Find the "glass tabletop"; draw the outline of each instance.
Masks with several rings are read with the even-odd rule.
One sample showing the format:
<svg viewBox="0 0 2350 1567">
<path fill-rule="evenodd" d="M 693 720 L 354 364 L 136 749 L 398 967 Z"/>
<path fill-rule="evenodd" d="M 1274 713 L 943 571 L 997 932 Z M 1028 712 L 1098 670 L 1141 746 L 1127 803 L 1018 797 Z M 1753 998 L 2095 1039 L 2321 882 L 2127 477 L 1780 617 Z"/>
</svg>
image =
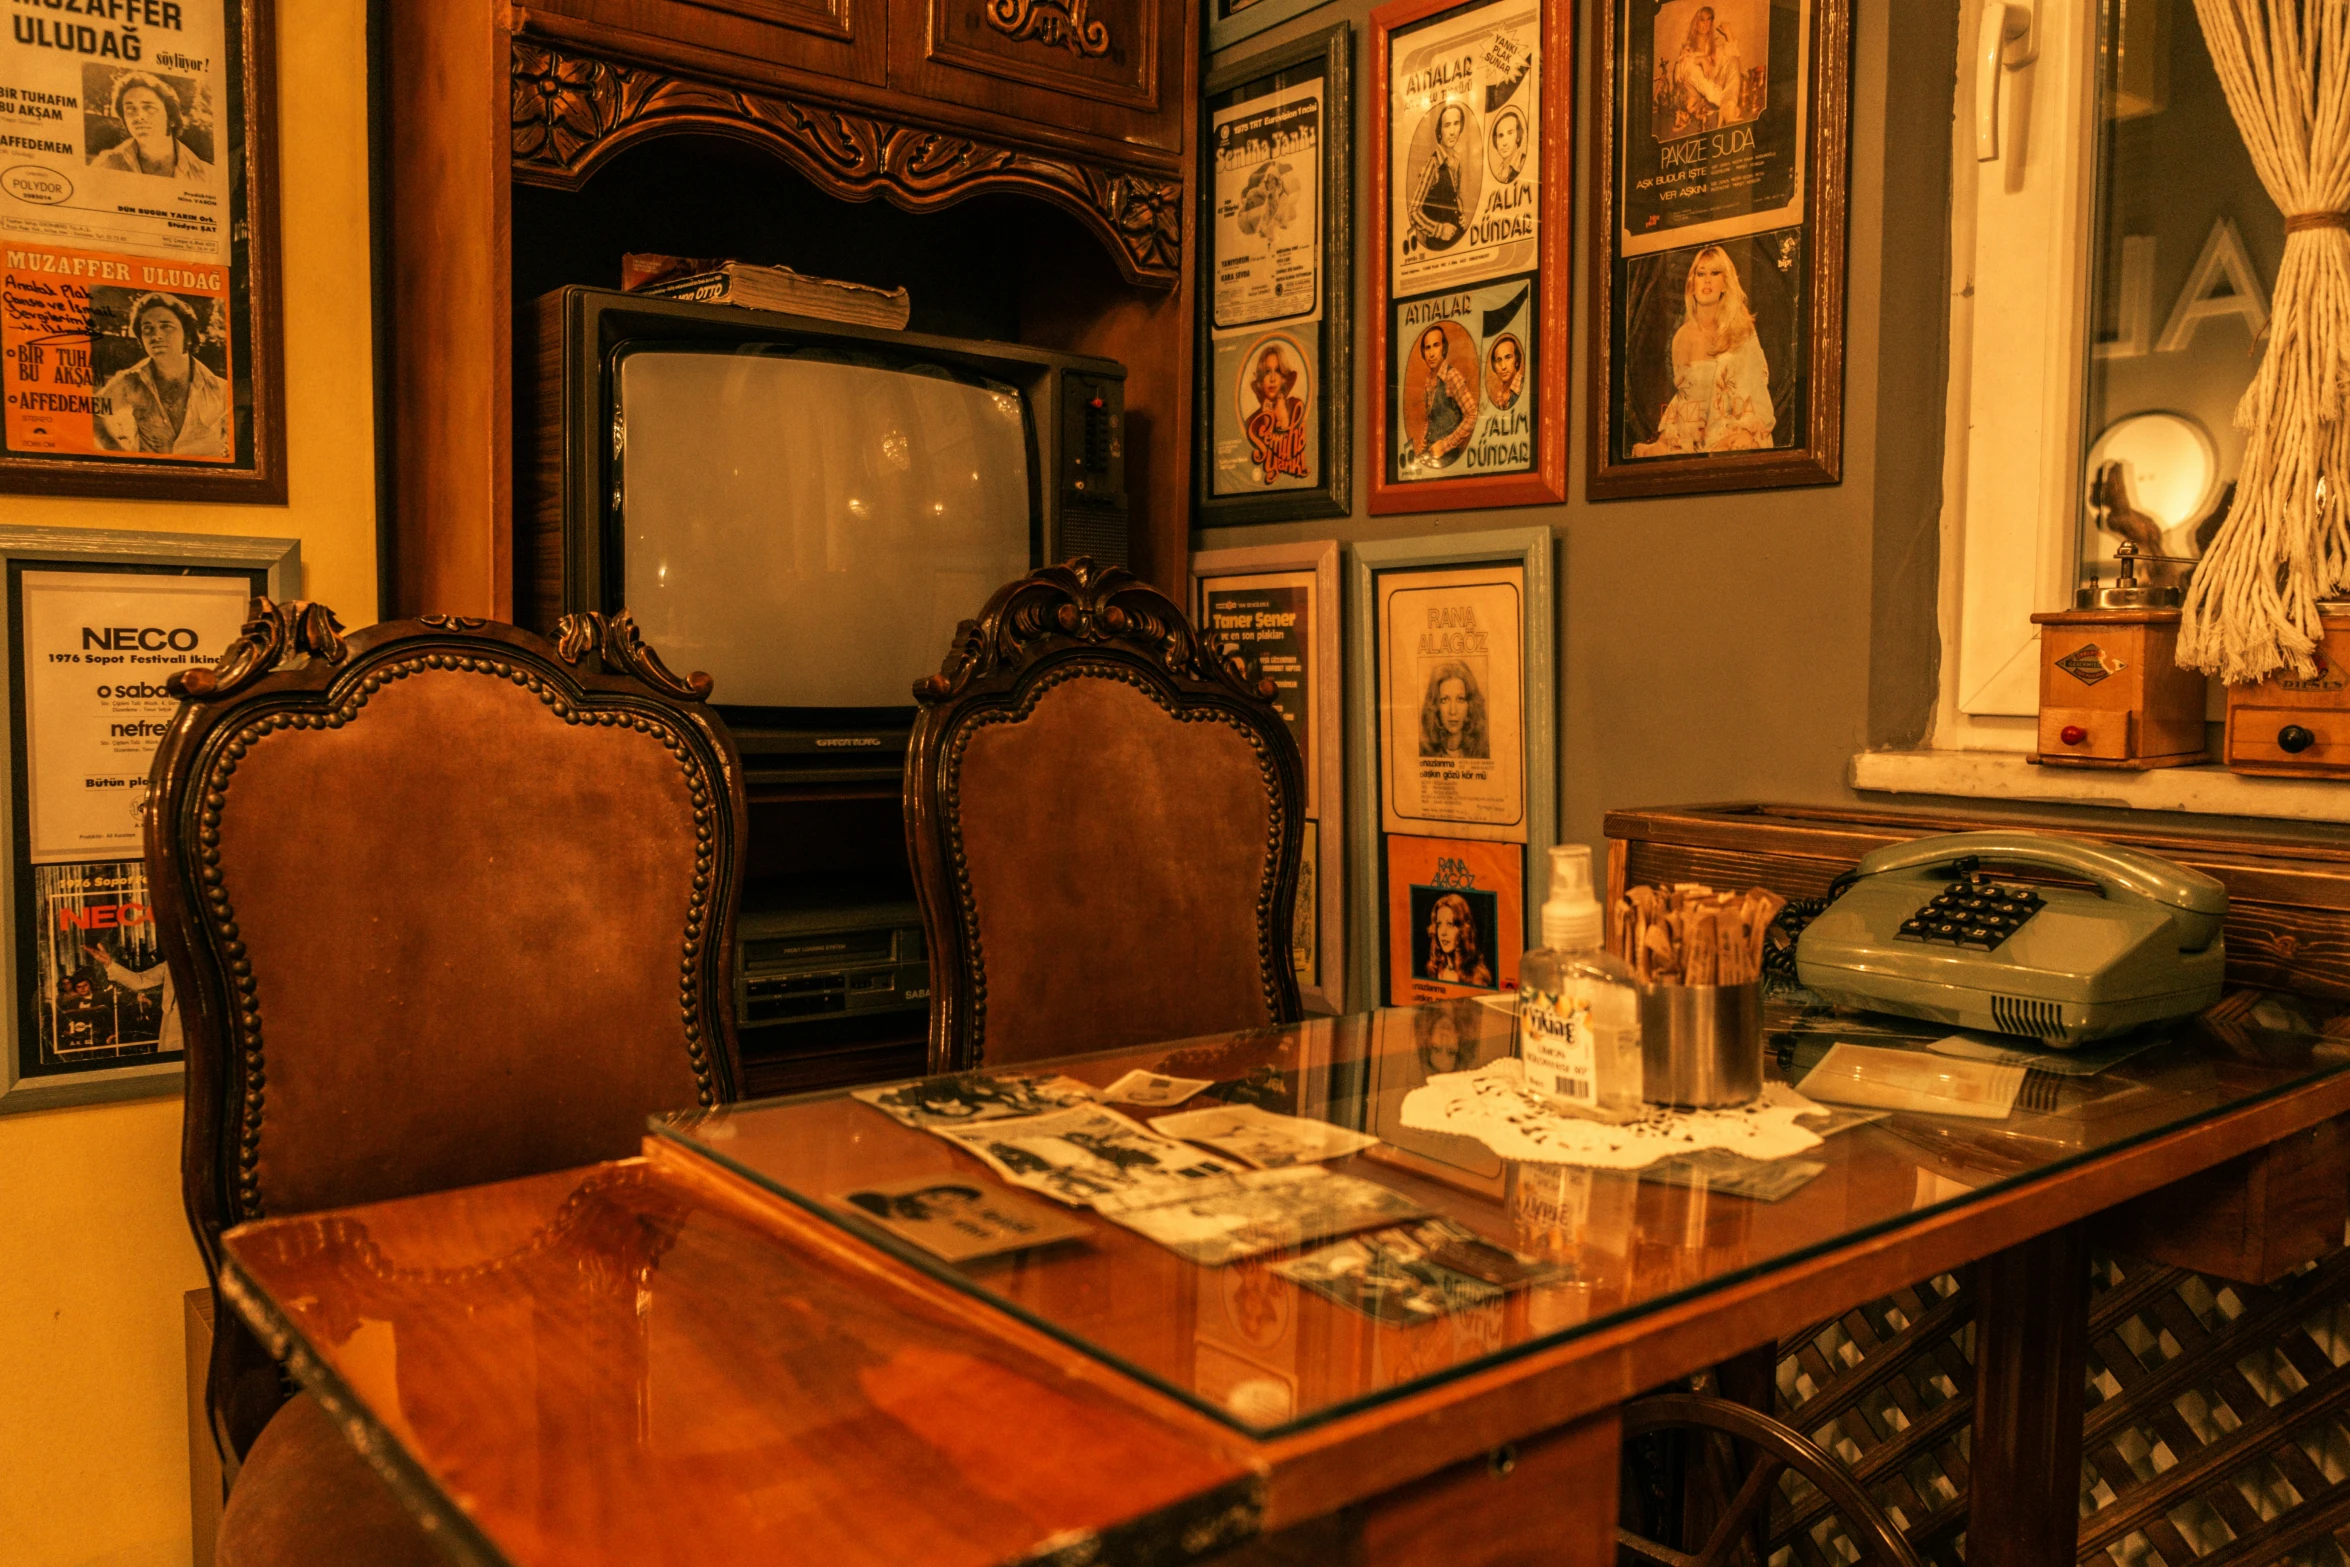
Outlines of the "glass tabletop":
<svg viewBox="0 0 2350 1567">
<path fill-rule="evenodd" d="M 657 1118 L 653 1130 L 941 1279 L 1248 1433 L 1275 1436 L 1655 1310 L 2315 1081 L 2350 1065 L 2350 1017 L 2339 1004 L 2245 990 L 2197 1018 L 2062 1065 L 2108 1063 L 2082 1075 L 2026 1070 L 2005 1115 L 1975 1116 L 1818 1104 L 1819 1116 L 1759 1115 L 1791 1138 L 1740 1143 L 1781 1157 L 1700 1148 L 1631 1170 L 1499 1155 L 1476 1136 L 1428 1128 L 1430 1104 L 1513 1054 L 1514 1014 L 1479 1001 L 1399 1009 L 874 1088 L 832 1091 Z M 1904 1052 L 1892 1081 L 1953 1062 L 1947 1028 L 1771 1002 L 1765 1100 L 1784 1111 L 1804 1089 L 1856 1099 L 1837 1061 L 1811 1075 L 1838 1044 Z M 1091 1099 L 1134 1071 L 1201 1085 L 1176 1104 Z M 1670 1138 L 1692 1123 L 1655 1111 L 1643 1135 Z M 1253 1169 L 1318 1138 L 1323 1145 L 1287 1168 Z"/>
</svg>

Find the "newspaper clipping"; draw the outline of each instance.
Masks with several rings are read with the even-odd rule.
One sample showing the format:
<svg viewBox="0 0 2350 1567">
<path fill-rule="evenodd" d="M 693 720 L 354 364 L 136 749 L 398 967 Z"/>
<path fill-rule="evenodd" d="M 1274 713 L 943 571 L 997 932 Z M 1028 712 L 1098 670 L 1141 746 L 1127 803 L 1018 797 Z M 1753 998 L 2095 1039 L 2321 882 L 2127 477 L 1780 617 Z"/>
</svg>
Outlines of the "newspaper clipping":
<svg viewBox="0 0 2350 1567">
<path fill-rule="evenodd" d="M 1402 482 L 1534 471 L 1536 464 L 1536 379 L 1538 278 L 1527 277 L 1405 301 L 1395 304 L 1394 477 Z"/>
<path fill-rule="evenodd" d="M 1223 497 L 1321 486 L 1321 321 L 1323 313 L 1323 139 L 1325 83 L 1319 78 L 1286 83 L 1276 75 L 1241 89 L 1211 115 L 1213 289 L 1210 320 L 1214 374 L 1212 492 Z"/>
<path fill-rule="evenodd" d="M 231 171 L 225 157 L 238 136 L 228 100 L 234 86 L 225 22 L 227 0 L 122 0 L 118 3 L 18 10 L 0 44 L 0 354 L 7 385 L 4 432 L 8 452 L 227 465 L 236 459 L 240 366 L 233 364 Z"/>
<path fill-rule="evenodd" d="M 1799 224 L 1802 217 L 1811 0 L 1617 0 L 1622 62 L 1618 94 L 1619 254 L 1625 258 Z"/>
<path fill-rule="evenodd" d="M 245 575 L 26 570 L 18 576 L 16 618 L 22 685 L 30 903 L 17 906 L 34 931 L 34 969 L 19 988 L 34 1023 L 21 1037 L 20 1071 L 27 1077 L 103 1068 L 180 1051 L 177 1007 L 156 938 L 141 855 L 152 755 L 179 704 L 165 689 L 171 674 L 219 660 L 244 619 L 253 586 Z"/>
<path fill-rule="evenodd" d="M 1103 1217 L 1138 1232 L 1202 1267 L 1213 1267 L 1343 1233 L 1382 1226 L 1427 1214 L 1427 1209 L 1404 1194 L 1359 1177 L 1337 1174 L 1311 1164 L 1289 1168 L 1243 1172 L 1205 1180 L 1171 1195 L 1163 1189 L 1096 1204 Z"/>
<path fill-rule="evenodd" d="M 1220 330 L 1316 316 L 1320 309 L 1320 189 L 1323 83 L 1317 79 L 1275 89 L 1216 112 L 1212 117 L 1216 262 L 1213 325 Z"/>
<path fill-rule="evenodd" d="M 1451 836 L 1525 842 L 1527 828 L 1523 769 L 1522 640 L 1523 566 L 1493 565 L 1381 574 L 1378 585 L 1384 831 L 1421 832 L 1442 822 Z"/>
<path fill-rule="evenodd" d="M 1155 1133 L 1116 1110 L 1091 1105 L 975 1126 L 933 1125 L 927 1129 L 975 1154 L 1006 1180 L 1074 1206 L 1101 1206 L 1106 1200 L 1133 1199 L 1145 1191 L 1234 1172 L 1241 1167 Z"/>
<path fill-rule="evenodd" d="M 176 1000 L 160 946 L 141 859 L 36 866 L 32 868 L 36 969 L 29 998 L 37 1022 L 26 1041 L 24 1076 L 39 1076 L 125 1065 L 140 1059 L 176 1056 L 182 1049 Z"/>
<path fill-rule="evenodd" d="M 993 1074 L 974 1072 L 854 1090 L 852 1096 L 910 1127 L 922 1130 L 1038 1114 L 1090 1103 L 1094 1091 L 1079 1081 L 1057 1074 Z"/>
<path fill-rule="evenodd" d="M 1399 34 L 1394 40 L 1389 84 L 1390 293 L 1395 299 L 1536 269 L 1540 221 L 1541 29 L 1539 8 L 1486 0 Z"/>
</svg>

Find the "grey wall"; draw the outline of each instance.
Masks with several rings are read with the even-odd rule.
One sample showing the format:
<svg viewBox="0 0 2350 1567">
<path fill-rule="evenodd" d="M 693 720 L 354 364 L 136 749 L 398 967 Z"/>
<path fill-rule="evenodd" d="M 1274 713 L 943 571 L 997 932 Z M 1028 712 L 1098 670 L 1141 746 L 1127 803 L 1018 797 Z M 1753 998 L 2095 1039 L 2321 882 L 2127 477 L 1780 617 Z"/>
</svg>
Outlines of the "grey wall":
<svg viewBox="0 0 2350 1567">
<path fill-rule="evenodd" d="M 1935 692 L 1935 611 L 1947 307 L 1950 123 L 1957 45 L 1957 0 L 1856 0 L 1843 483 L 1833 487 L 1592 504 L 1584 502 L 1589 141 L 1573 149 L 1576 215 L 1568 503 L 1560 506 L 1372 518 L 1360 511 L 1346 520 L 1195 532 L 1195 549 L 1333 536 L 1345 541 L 1547 523 L 1558 540 L 1560 626 L 1556 691 L 1562 840 L 1600 843 L 1602 813 L 1614 808 L 1739 799 L 1814 802 L 1855 800 L 1843 781 L 1849 755 L 1867 746 L 1916 742 L 1925 732 Z M 1340 0 L 1212 57 L 1212 69 L 1345 18 L 1356 24 L 1357 212 L 1368 199 L 1368 125 L 1377 85 L 1366 79 L 1368 0 Z M 1357 287 L 1356 496 L 1368 495 L 1367 423 L 1379 367 L 1369 363 L 1368 292 Z M 1578 135 L 1588 139 L 1593 105 L 1593 0 L 1578 6 Z M 1350 813 L 1368 808 L 1351 777 Z M 1359 241 L 1355 277 L 1369 273 Z"/>
</svg>

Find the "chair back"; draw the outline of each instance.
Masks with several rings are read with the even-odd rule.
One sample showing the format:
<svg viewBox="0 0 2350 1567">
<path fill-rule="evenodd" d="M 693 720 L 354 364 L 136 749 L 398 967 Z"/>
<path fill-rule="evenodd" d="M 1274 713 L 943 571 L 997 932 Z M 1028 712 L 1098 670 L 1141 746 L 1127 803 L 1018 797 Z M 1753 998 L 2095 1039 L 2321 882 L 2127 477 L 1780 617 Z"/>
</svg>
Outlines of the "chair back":
<svg viewBox="0 0 2350 1567">
<path fill-rule="evenodd" d="M 1301 838 L 1302 762 L 1266 681 L 1255 684 L 1203 642 L 1177 605 L 1124 570 L 1081 558 L 1005 586 L 961 629 L 939 675 L 923 680 L 905 781 L 906 826 L 932 964 L 931 1067 L 938 1072 L 1292 1021 L 1299 1008 L 1289 943 Z"/>
<path fill-rule="evenodd" d="M 324 605 L 261 601 L 219 666 L 174 677 L 183 702 L 155 757 L 145 841 L 150 886 L 182 1022 L 188 1072 L 182 1186 L 192 1226 L 217 1283 L 219 1233 L 242 1221 L 488 1182 L 635 1153 L 649 1114 L 734 1098 L 741 1075 L 730 1002 L 743 795 L 734 743 L 703 705 L 709 678 L 671 675 L 623 615 L 566 617 L 554 643 L 512 626 L 443 617 L 378 624 L 346 638 Z M 217 1331 L 212 1412 L 228 1452 L 238 1456 L 283 1396 L 270 1363 L 242 1332 Z"/>
</svg>

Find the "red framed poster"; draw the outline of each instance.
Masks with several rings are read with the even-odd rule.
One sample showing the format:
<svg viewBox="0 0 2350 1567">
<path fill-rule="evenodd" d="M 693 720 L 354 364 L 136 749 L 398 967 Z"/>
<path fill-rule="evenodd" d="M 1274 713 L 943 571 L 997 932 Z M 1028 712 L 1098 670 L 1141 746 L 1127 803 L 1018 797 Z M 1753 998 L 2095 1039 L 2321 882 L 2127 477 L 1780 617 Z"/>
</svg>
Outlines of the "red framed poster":
<svg viewBox="0 0 2350 1567">
<path fill-rule="evenodd" d="M 1395 0 L 1371 13 L 1371 323 L 1374 382 L 1370 511 L 1375 514 L 1559 503 L 1565 495 L 1574 61 L 1572 0 Z"/>
</svg>

